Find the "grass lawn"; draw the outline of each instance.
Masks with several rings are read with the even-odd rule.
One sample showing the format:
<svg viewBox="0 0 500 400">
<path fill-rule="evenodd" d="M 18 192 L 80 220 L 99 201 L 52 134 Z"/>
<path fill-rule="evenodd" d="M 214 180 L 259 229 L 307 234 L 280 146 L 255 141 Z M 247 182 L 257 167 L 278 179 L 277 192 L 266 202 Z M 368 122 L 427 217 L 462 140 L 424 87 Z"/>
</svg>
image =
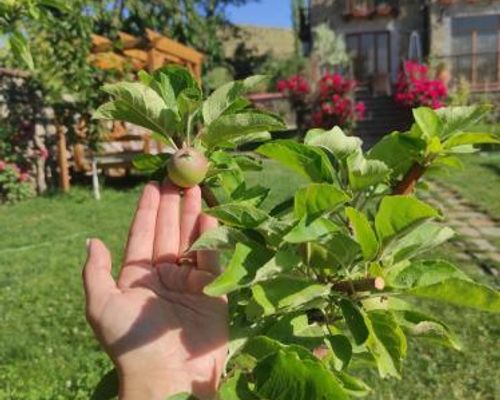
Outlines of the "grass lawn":
<svg viewBox="0 0 500 400">
<path fill-rule="evenodd" d="M 116 270 L 140 187 L 118 190 L 109 188 L 104 190 L 100 203 L 92 199 L 90 189 L 76 187 L 70 195 L 36 198 L 17 205 L 0 207 L 0 399 L 46 400 L 71 399 L 87 399 L 98 380 L 112 365 L 100 350 L 85 322 L 80 273 L 85 257 L 85 237 L 100 236 L 112 251 Z M 498 349 L 500 334 L 500 317 L 451 307 L 434 306 L 435 314 L 444 318 L 457 333 L 465 346 L 462 353 L 410 342 L 409 358 L 402 382 L 391 380 L 380 382 L 372 375 L 364 375 L 377 391 L 370 399 L 443 399 L 495 399 L 495 384 L 500 381 L 500 355 Z M 253 183 L 273 182 L 272 197 L 282 199 L 293 192 L 302 181 L 296 176 L 268 165 L 263 173 L 249 176 Z M 466 271 L 484 281 L 489 282 L 474 265 L 465 265 Z M 450 247 L 443 250 L 442 254 L 452 253 Z"/>
<path fill-rule="evenodd" d="M 466 199 L 488 213 L 500 221 L 500 152 L 485 152 L 477 154 L 462 155 L 460 159 L 466 167 L 461 170 L 449 170 L 446 172 L 441 172 L 435 177 L 439 180 L 447 184 L 456 190 Z"/>
</svg>

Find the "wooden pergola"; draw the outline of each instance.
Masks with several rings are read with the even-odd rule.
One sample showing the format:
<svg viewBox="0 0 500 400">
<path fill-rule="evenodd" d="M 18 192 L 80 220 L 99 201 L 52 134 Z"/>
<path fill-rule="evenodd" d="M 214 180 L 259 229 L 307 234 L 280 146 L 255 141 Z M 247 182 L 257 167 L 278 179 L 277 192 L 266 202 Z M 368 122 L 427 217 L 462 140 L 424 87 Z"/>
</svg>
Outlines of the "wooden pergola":
<svg viewBox="0 0 500 400">
<path fill-rule="evenodd" d="M 119 32 L 119 46 L 115 46 L 111 40 L 103 36 L 97 35 L 92 35 L 92 53 L 89 61 L 96 67 L 107 70 L 113 69 L 122 70 L 130 68 L 134 71 L 145 69 L 151 72 L 167 64 L 174 64 L 184 66 L 201 82 L 203 54 L 191 48 L 164 36 L 147 28 L 144 37 L 136 37 L 124 32 Z M 58 160 L 60 171 L 60 186 L 63 191 L 68 191 L 70 187 L 70 180 L 68 162 L 66 155 L 66 138 L 61 128 L 58 134 Z M 75 145 L 75 155 L 82 156 L 84 152 L 81 145 Z M 125 130 L 120 125 L 116 125 L 117 130 Z"/>
</svg>

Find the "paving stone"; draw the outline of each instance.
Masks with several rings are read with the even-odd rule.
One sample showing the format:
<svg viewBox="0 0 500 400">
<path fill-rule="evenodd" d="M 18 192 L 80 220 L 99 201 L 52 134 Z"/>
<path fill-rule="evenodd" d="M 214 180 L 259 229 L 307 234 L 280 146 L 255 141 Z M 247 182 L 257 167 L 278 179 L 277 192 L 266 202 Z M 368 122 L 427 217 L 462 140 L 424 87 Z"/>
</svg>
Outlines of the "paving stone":
<svg viewBox="0 0 500 400">
<path fill-rule="evenodd" d="M 469 261 L 471 260 L 471 256 L 466 253 L 462 252 L 458 252 L 454 255 L 458 260 L 465 261 Z"/>
<path fill-rule="evenodd" d="M 471 239 L 467 240 L 467 244 L 470 244 L 475 250 L 483 252 L 494 252 L 496 251 L 496 247 L 489 242 L 488 240 L 479 238 L 473 238 L 475 239 Z"/>
<path fill-rule="evenodd" d="M 482 235 L 494 237 L 500 237 L 500 226 L 480 226 L 478 228 Z"/>
<path fill-rule="evenodd" d="M 495 227 L 496 223 L 492 220 L 486 216 L 482 216 L 481 218 L 471 218 L 469 221 L 470 225 L 472 225 L 476 227 Z"/>
<path fill-rule="evenodd" d="M 500 263 L 500 253 L 496 252 L 491 252 L 493 253 L 487 253 L 486 255 L 488 258 L 489 259 L 495 262 L 496 262 Z"/>
<path fill-rule="evenodd" d="M 468 226 L 459 226 L 461 227 L 457 227 L 456 232 L 459 234 L 464 236 L 477 238 L 481 236 L 481 233 L 476 229 L 472 227 Z"/>
</svg>

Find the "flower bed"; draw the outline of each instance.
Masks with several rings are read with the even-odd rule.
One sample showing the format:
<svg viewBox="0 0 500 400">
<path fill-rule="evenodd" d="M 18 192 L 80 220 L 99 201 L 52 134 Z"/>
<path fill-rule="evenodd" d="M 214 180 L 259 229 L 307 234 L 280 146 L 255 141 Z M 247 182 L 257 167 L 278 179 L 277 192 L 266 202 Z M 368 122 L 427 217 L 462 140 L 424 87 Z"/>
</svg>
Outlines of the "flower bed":
<svg viewBox="0 0 500 400">
<path fill-rule="evenodd" d="M 429 70 L 427 65 L 408 60 L 403 63 L 403 67 L 399 72 L 396 84 L 395 101 L 405 107 L 411 108 L 421 106 L 427 106 L 435 109 L 443 107 L 446 99 L 448 95 L 446 86 L 441 80 L 429 79 Z"/>
</svg>

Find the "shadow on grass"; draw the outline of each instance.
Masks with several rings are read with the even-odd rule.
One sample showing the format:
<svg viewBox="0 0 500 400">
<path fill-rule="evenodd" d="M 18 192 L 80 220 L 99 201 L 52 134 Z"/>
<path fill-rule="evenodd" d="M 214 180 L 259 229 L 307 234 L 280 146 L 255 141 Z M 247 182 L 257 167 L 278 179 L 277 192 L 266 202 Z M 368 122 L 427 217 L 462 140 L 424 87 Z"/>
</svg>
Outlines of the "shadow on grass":
<svg viewBox="0 0 500 400">
<path fill-rule="evenodd" d="M 495 163 L 489 162 L 485 162 L 487 163 L 481 163 L 480 165 L 485 168 L 488 169 L 498 175 L 500 175 L 500 165 Z"/>
</svg>

